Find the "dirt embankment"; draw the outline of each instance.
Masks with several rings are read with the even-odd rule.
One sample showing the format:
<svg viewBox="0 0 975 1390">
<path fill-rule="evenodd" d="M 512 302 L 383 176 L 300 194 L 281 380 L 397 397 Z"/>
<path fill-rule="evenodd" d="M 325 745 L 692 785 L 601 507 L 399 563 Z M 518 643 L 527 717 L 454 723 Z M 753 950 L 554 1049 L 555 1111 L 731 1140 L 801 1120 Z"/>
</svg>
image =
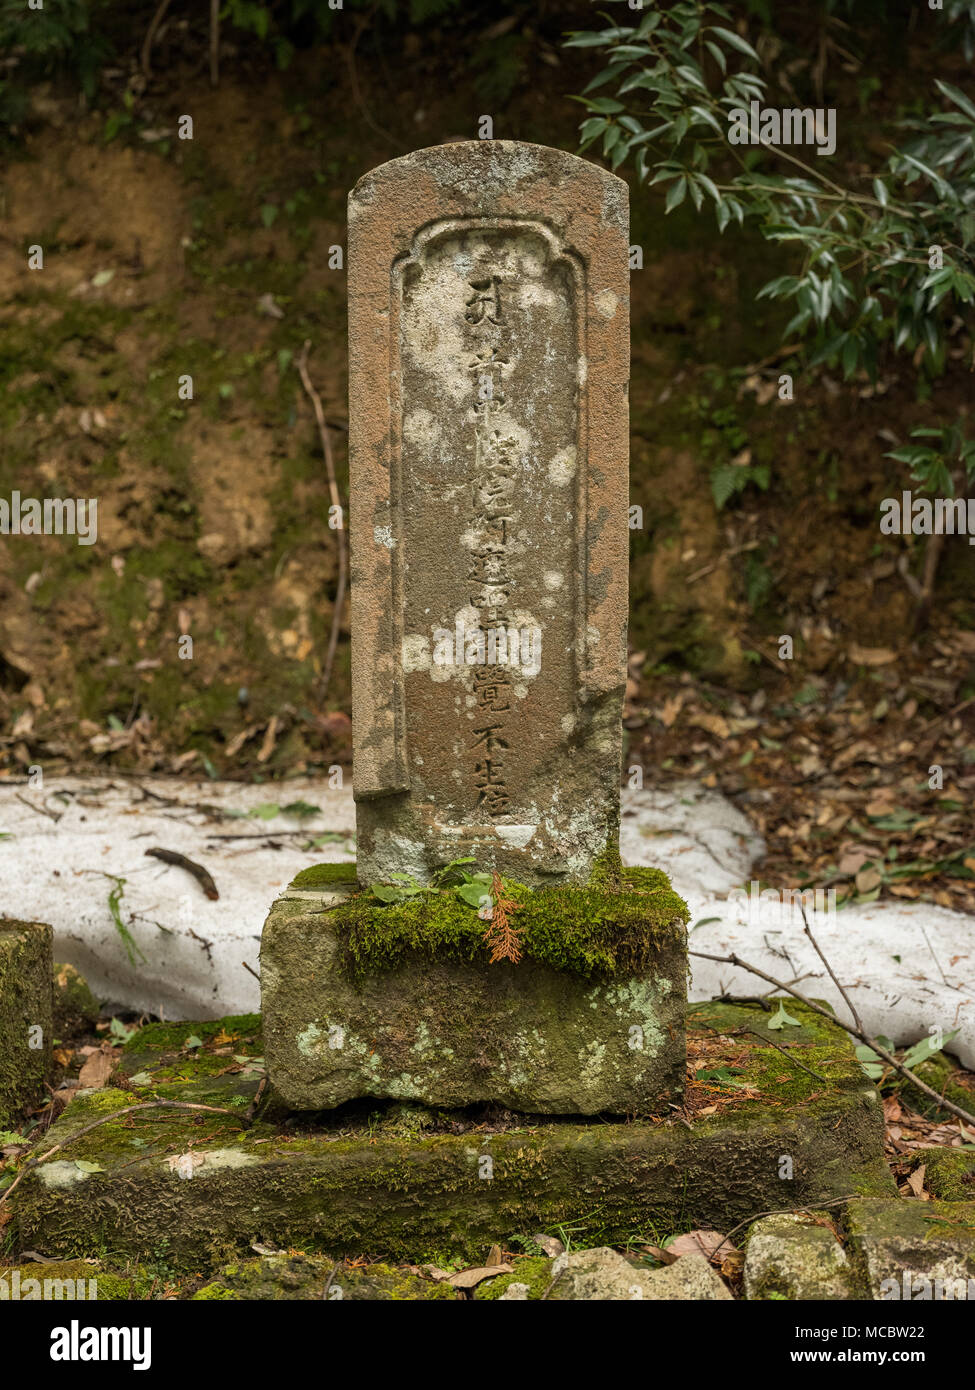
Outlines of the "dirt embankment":
<svg viewBox="0 0 975 1390">
<path fill-rule="evenodd" d="M 349 758 L 347 633 L 326 692 L 321 679 L 338 562 L 320 442 L 294 363 L 309 338 L 312 374 L 325 404 L 343 490 L 346 485 L 345 268 L 344 195 L 363 171 L 394 154 L 476 130 L 478 96 L 429 83 L 416 47 L 391 88 L 379 68 L 361 64 L 354 87 L 344 66 L 305 53 L 285 76 L 226 64 L 218 90 L 170 68 L 142 87 L 130 111 L 106 89 L 99 112 L 79 117 L 75 96 L 44 92 L 43 116 L 3 172 L 0 211 L 0 496 L 98 498 L 98 544 L 86 547 L 65 536 L 6 537 L 0 547 L 0 775 L 81 764 L 242 776 L 311 770 Z M 634 193 L 632 241 L 643 248 L 644 268 L 632 274 L 632 502 L 643 510 L 633 534 L 631 730 L 667 731 L 657 716 L 683 671 L 702 682 L 706 702 L 767 689 L 771 700 L 879 678 L 850 651 L 888 647 L 897 653 L 897 707 L 917 699 L 921 719 L 957 703 L 972 682 L 971 653 L 953 635 L 971 627 L 975 553 L 963 544 L 948 547 L 930 633 L 910 646 L 911 595 L 899 569 L 908 543 L 879 535 L 877 504 L 896 484 L 886 452 L 918 425 L 955 415 L 970 393 L 971 343 L 957 337 L 947 376 L 921 393 L 909 365 L 887 367 L 876 385 L 807 372 L 782 339 L 783 313 L 754 294 L 773 271 L 768 245 L 752 234 L 719 233 L 688 207 L 667 219 L 655 191 Z M 579 54 L 539 66 L 511 97 L 496 133 L 572 147 L 579 109 L 565 98 L 592 75 Z M 715 468 L 767 466 L 768 490 L 753 482 L 719 511 L 710 492 Z M 951 665 L 942 688 L 904 685 L 942 659 Z M 775 386 L 784 371 L 795 377 L 795 400 L 780 402 Z M 791 633 L 799 660 L 779 662 L 776 642 Z M 836 158 L 856 165 L 862 154 L 854 136 Z M 192 114 L 193 140 L 178 139 L 179 118 Z M 44 269 L 28 268 L 29 247 L 40 245 Z"/>
</svg>

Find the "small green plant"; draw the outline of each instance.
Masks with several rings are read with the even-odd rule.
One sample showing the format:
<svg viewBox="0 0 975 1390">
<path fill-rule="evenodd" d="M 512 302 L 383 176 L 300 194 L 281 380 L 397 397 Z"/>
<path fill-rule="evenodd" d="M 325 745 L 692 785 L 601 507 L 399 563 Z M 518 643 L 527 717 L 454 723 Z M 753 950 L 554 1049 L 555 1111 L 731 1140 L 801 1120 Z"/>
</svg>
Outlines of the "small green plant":
<svg viewBox="0 0 975 1390">
<path fill-rule="evenodd" d="M 968 439 L 960 425 L 956 423 L 942 428 L 922 427 L 911 431 L 911 438 L 926 438 L 936 442 L 926 445 L 907 445 L 889 453 L 885 456 L 909 465 L 913 481 L 920 490 L 944 497 L 954 497 L 956 492 L 956 483 L 959 479 L 963 486 L 975 480 L 975 440 Z"/>
<path fill-rule="evenodd" d="M 957 1034 L 960 1030 L 956 1029 L 948 1033 L 938 1036 L 933 1035 L 925 1037 L 908 1049 L 902 1060 L 905 1067 L 913 1069 L 941 1051 Z M 856 1054 L 867 1076 L 873 1080 L 880 1080 L 887 1068 L 881 1057 L 869 1046 L 861 1045 L 856 1047 Z M 881 1035 L 875 1040 L 888 1052 L 893 1053 L 895 1049 L 891 1040 Z"/>
<path fill-rule="evenodd" d="M 105 875 L 111 879 L 113 886 L 108 893 L 108 906 L 112 919 L 125 947 L 130 963 L 135 965 L 137 956 L 144 963 L 146 958 L 137 945 L 128 926 L 122 919 L 120 906 L 127 880 L 125 878 L 113 875 Z"/>
<path fill-rule="evenodd" d="M 429 885 L 420 884 L 412 875 L 405 873 L 392 873 L 386 880 L 370 885 L 370 894 L 384 904 L 402 903 L 426 893 L 448 893 L 478 910 L 490 910 L 494 907 L 491 893 L 492 873 L 474 872 L 465 867 L 476 863 L 472 856 L 455 860 L 438 870 L 432 877 Z"/>
<path fill-rule="evenodd" d="M 138 1030 L 136 1026 L 126 1025 L 122 1020 L 113 1016 L 110 1022 L 109 1036 L 112 1042 L 122 1046 L 129 1041 Z"/>
<path fill-rule="evenodd" d="M 789 1026 L 801 1026 L 800 1021 L 788 1013 L 785 1009 L 783 1001 L 779 1001 L 779 1007 L 775 1014 L 768 1021 L 766 1026 L 770 1029 L 777 1030 Z"/>
<path fill-rule="evenodd" d="M 28 8 L 25 0 L 0 0 L 0 52 L 11 57 L 4 65 L 4 76 L 0 82 L 0 119 L 6 125 L 17 126 L 27 113 L 30 87 L 39 81 L 56 73 L 67 72 L 78 84 L 89 102 L 97 91 L 99 70 L 112 53 L 111 45 L 103 38 L 92 21 L 101 0 L 46 0 L 42 8 Z"/>
</svg>

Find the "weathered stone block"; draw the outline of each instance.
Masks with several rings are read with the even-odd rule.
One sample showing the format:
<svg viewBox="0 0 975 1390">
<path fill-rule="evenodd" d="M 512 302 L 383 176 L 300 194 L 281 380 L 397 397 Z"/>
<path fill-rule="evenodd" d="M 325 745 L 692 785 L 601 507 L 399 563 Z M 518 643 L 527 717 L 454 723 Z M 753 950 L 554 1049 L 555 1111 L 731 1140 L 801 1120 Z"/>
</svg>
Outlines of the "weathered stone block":
<svg viewBox="0 0 975 1390">
<path fill-rule="evenodd" d="M 884 1300 L 972 1300 L 975 1296 L 975 1202 L 949 1202 L 875 1198 L 852 1201 L 847 1211 L 846 1220 L 853 1263 L 868 1298 Z"/>
<path fill-rule="evenodd" d="M 642 1300 L 654 1301 L 693 1300 L 698 1301 L 731 1300 L 731 1292 L 703 1256 L 694 1254 L 683 1256 L 672 1265 L 656 1270 L 638 1269 L 616 1251 L 606 1246 L 592 1249 L 562 1253 L 552 1262 L 552 1281 L 548 1294 L 549 1300 L 608 1300 L 619 1301 Z"/>
<path fill-rule="evenodd" d="M 368 905 L 364 899 L 347 899 L 352 887 L 292 888 L 274 904 L 264 929 L 261 950 L 262 1005 L 269 1076 L 278 1094 L 294 1109 L 326 1109 L 366 1095 L 454 1108 L 488 1100 L 530 1114 L 654 1113 L 682 1094 L 685 1079 L 686 908 L 661 873 L 634 870 L 636 879 L 618 889 L 561 887 L 525 894 L 516 916 L 525 953 L 519 964 L 491 963 L 476 910 L 449 894 L 428 894 L 403 906 Z M 619 969 L 577 973 L 590 962 L 610 962 L 616 955 Z"/>
<path fill-rule="evenodd" d="M 855 1297 L 852 1269 L 845 1250 L 828 1225 L 819 1224 L 812 1216 L 780 1213 L 761 1219 L 750 1228 L 747 1239 L 744 1272 L 744 1292 L 747 1300 L 761 1300 L 778 1297 L 794 1301 L 825 1300 L 848 1300 Z"/>
<path fill-rule="evenodd" d="M 218 1300 L 257 1301 L 416 1301 L 457 1301 L 461 1297 L 452 1286 L 421 1277 L 407 1269 L 376 1263 L 353 1267 L 343 1262 L 324 1257 L 282 1251 L 259 1258 L 244 1260 L 223 1267 L 214 1278 L 189 1296 L 193 1301 Z"/>
<path fill-rule="evenodd" d="M 48 924 L 0 918 L 0 1125 L 9 1121 L 15 1113 L 40 1096 L 50 1063 L 52 1039 L 52 1012 L 53 930 Z"/>
<path fill-rule="evenodd" d="M 259 1019 L 254 1016 L 199 1025 L 151 1025 L 127 1045 L 121 1061 L 131 1088 L 81 1093 L 43 1139 L 45 1147 L 69 1140 L 55 1156 L 26 1174 L 12 1200 L 20 1246 L 56 1256 L 126 1255 L 192 1272 L 226 1264 L 232 1253 L 251 1255 L 251 1244 L 422 1263 L 457 1256 L 482 1264 L 493 1242 L 572 1224 L 579 1242 L 623 1244 L 645 1230 L 650 1241 L 688 1226 L 727 1230 L 787 1202 L 796 1206 L 834 1200 L 855 1191 L 896 1197 L 896 1188 L 883 1162 L 883 1113 L 875 1087 L 866 1081 L 846 1034 L 795 1003 L 788 1008 L 803 1023 L 784 1041 L 758 1009 L 714 1004 L 690 1008 L 687 1025 L 694 1048 L 707 1045 L 710 1069 L 734 1066 L 737 1086 L 690 1081 L 684 1115 L 624 1123 L 582 1122 L 457 1111 L 409 1113 L 373 1102 L 287 1123 L 264 1101 L 248 1127 L 248 1109 L 261 1080 Z M 155 1111 L 111 1118 L 115 1110 L 160 1096 L 227 1108 L 231 1114 Z M 230 1074 L 222 1040 L 229 1033 L 233 1052 L 253 1057 L 242 1074 Z M 818 1077 L 791 1065 L 772 1043 L 789 1046 Z M 781 1155 L 793 1157 L 793 1179 L 781 1177 Z M 191 1031 L 203 1040 L 200 1048 L 183 1046 Z M 96 1118 L 106 1122 L 70 1141 Z"/>
</svg>

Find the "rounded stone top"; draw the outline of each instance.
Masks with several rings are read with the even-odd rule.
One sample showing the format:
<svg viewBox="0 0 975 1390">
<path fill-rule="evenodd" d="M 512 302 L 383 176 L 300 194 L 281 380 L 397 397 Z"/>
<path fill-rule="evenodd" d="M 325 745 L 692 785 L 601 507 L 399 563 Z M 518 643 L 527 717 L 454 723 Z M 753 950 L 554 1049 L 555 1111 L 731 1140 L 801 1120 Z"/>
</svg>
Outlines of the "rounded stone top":
<svg viewBox="0 0 975 1390">
<path fill-rule="evenodd" d="M 370 205 L 387 190 L 401 192 L 405 183 L 412 181 L 439 192 L 445 200 L 465 202 L 489 212 L 493 201 L 523 196 L 530 187 L 537 203 L 540 187 L 551 190 L 553 201 L 565 202 L 566 186 L 571 186 L 574 198 L 583 200 L 594 195 L 599 197 L 602 219 L 626 229 L 628 212 L 628 187 L 621 178 L 589 160 L 557 148 L 518 140 L 462 140 L 423 148 L 384 163 L 362 175 L 349 194 L 349 214 L 354 217 L 357 207 Z"/>
</svg>

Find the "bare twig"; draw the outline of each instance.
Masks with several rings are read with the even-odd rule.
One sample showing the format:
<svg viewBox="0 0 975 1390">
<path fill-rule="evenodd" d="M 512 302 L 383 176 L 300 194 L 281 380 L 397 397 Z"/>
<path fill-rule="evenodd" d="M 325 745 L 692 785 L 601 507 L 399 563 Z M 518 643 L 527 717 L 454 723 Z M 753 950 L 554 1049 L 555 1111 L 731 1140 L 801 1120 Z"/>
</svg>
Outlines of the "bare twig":
<svg viewBox="0 0 975 1390">
<path fill-rule="evenodd" d="M 867 1046 L 889 1066 L 939 1105 L 969 1125 L 975 1127 L 975 1116 L 944 1098 L 895 1057 L 861 1027 L 846 1023 L 834 1014 L 794 988 L 776 979 L 760 969 L 747 963 L 734 953 L 726 955 L 716 955 L 699 951 L 688 951 L 689 955 L 740 968 L 763 979 L 777 989 L 783 990 L 803 1003 L 818 1015 L 837 1025 Z"/>
<path fill-rule="evenodd" d="M 154 13 L 144 39 L 140 57 L 142 70 L 146 78 L 151 78 L 151 51 L 156 36 L 172 0 L 161 0 Z"/>
<path fill-rule="evenodd" d="M 56 823 L 60 820 L 62 813 L 56 813 L 51 811 L 45 807 L 38 807 L 34 805 L 28 799 L 17 793 L 15 798 L 37 814 L 42 815 L 49 818 Z"/>
<path fill-rule="evenodd" d="M 913 619 L 912 632 L 917 634 L 926 628 L 934 598 L 934 593 L 938 570 L 945 539 L 943 534 L 935 533 L 928 537 L 925 546 L 921 589 Z"/>
<path fill-rule="evenodd" d="M 365 101 L 358 79 L 356 60 L 356 50 L 363 32 L 373 17 L 377 7 L 375 3 L 371 8 L 359 17 L 352 39 L 345 47 L 345 51 L 348 68 L 350 88 L 355 102 L 366 122 L 374 132 L 395 146 L 399 143 L 394 136 L 375 121 Z"/>
<path fill-rule="evenodd" d="M 776 1043 L 770 1039 L 752 1029 L 747 1029 L 750 1034 L 758 1038 L 765 1044 L 771 1046 L 781 1053 L 792 1063 L 823 1084 L 830 1084 L 828 1078 L 821 1076 L 796 1058 L 792 1056 L 789 1050 Z"/>
<path fill-rule="evenodd" d="M 254 1118 L 268 1084 L 268 1079 L 265 1075 L 261 1080 L 254 1096 L 244 1115 L 244 1119 L 247 1123 L 251 1123 Z"/>
<path fill-rule="evenodd" d="M 260 983 L 260 975 L 245 961 L 240 962 L 244 968 Z"/>
<path fill-rule="evenodd" d="M 14 1181 L 0 1196 L 0 1204 L 7 1200 L 26 1174 L 61 1150 L 101 1125 L 117 1119 L 127 1114 L 152 1108 L 161 1108 L 202 1111 L 227 1115 L 241 1123 L 242 1117 L 239 1112 L 225 1107 L 217 1107 L 195 1103 L 164 1100 L 144 1102 L 121 1108 L 99 1118 L 58 1143 L 44 1153 L 31 1159 L 18 1174 Z"/>
<path fill-rule="evenodd" d="M 219 900 L 219 894 L 212 876 L 203 866 L 190 859 L 178 852 L 159 848 L 150 848 L 145 851 L 146 856 L 153 857 L 167 864 L 182 868 L 193 876 L 201 886 L 207 898 L 213 900 Z"/>
<path fill-rule="evenodd" d="M 800 907 L 805 933 L 825 967 L 829 975 L 850 1011 L 851 1016 L 858 1029 L 863 1033 L 863 1022 L 849 995 L 837 977 L 832 967 L 811 931 L 806 914 L 804 903 L 800 899 Z"/>
<path fill-rule="evenodd" d="M 310 341 L 306 339 L 296 365 L 305 391 L 313 405 L 325 458 L 331 503 L 340 522 L 336 532 L 338 543 L 338 573 L 330 636 L 319 686 L 319 700 L 324 701 L 331 678 L 345 598 L 348 572 L 348 552 L 343 510 L 337 482 L 333 452 L 320 396 L 311 381 L 307 367 Z"/>
<path fill-rule="evenodd" d="M 712 1260 L 725 1243 L 729 1243 L 731 1239 L 738 1231 L 764 1217 L 779 1215 L 791 1215 L 818 1210 L 823 1210 L 836 1206 L 841 1206 L 855 1199 L 858 1194 L 854 1193 L 846 1196 L 818 1203 L 805 1204 L 801 1207 L 760 1212 L 746 1218 L 731 1229 L 711 1254 Z"/>
</svg>

